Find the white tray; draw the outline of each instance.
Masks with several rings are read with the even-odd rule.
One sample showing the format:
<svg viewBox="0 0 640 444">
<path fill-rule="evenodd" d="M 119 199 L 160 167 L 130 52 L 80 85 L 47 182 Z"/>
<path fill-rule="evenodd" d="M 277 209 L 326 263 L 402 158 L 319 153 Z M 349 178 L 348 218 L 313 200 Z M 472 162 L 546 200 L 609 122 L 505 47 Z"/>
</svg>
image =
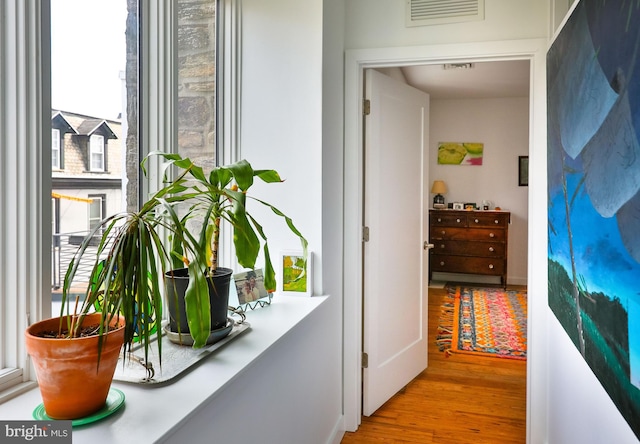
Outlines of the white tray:
<svg viewBox="0 0 640 444">
<path fill-rule="evenodd" d="M 133 351 L 127 359 L 121 356 L 113 378 L 117 381 L 147 385 L 161 385 L 169 383 L 192 367 L 211 355 L 216 351 L 250 329 L 250 324 L 245 321 L 240 323 L 235 322 L 231 331 L 227 336 L 212 344 L 199 349 L 194 349 L 190 346 L 174 344 L 163 332 L 162 349 L 162 368 L 158 358 L 157 343 L 154 341 L 149 351 L 149 361 L 146 367 L 144 361 L 144 351 L 141 347 Z"/>
</svg>

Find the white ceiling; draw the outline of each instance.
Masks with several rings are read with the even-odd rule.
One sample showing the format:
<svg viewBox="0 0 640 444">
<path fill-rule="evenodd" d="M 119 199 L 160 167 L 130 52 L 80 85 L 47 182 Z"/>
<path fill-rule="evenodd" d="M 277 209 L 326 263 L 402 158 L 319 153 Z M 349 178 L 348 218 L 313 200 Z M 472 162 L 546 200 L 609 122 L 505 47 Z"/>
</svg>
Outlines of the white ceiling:
<svg viewBox="0 0 640 444">
<path fill-rule="evenodd" d="M 461 69 L 444 69 L 444 65 L 422 65 L 406 66 L 401 68 L 408 84 L 428 93 L 432 99 L 487 98 L 529 97 L 529 81 L 530 69 L 528 60 L 518 60 L 516 61 L 498 61 L 473 63 L 473 68 Z"/>
</svg>

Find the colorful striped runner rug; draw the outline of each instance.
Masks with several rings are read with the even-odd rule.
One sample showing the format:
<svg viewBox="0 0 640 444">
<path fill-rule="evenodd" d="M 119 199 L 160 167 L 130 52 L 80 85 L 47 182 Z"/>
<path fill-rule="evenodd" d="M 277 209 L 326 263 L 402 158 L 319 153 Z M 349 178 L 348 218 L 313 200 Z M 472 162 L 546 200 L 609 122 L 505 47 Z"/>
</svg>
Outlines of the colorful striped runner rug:
<svg viewBox="0 0 640 444">
<path fill-rule="evenodd" d="M 527 290 L 505 290 L 498 288 L 457 287 L 448 287 L 448 293 L 443 307 L 438 330 L 437 343 L 441 351 L 448 353 L 464 353 L 490 357 L 526 359 L 527 349 Z"/>
</svg>

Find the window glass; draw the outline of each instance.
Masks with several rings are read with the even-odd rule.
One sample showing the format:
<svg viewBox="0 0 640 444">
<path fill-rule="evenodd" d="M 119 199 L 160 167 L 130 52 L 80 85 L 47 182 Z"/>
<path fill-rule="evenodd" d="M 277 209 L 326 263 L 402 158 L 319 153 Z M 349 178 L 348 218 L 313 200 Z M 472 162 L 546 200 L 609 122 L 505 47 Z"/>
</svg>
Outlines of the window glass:
<svg viewBox="0 0 640 444">
<path fill-rule="evenodd" d="M 51 0 L 51 87 L 52 125 L 58 132 L 59 143 L 52 142 L 52 195 L 54 199 L 52 249 L 52 314 L 59 313 L 60 287 L 73 252 L 90 231 L 103 218 L 124 210 L 136 210 L 139 204 L 138 91 L 139 39 L 138 0 Z"/>
<path fill-rule="evenodd" d="M 216 139 L 216 63 L 217 29 L 216 22 L 217 0 L 200 1 L 196 4 L 191 0 L 179 0 L 178 6 L 178 150 L 182 156 L 191 158 L 206 169 L 210 169 L 215 165 Z"/>
<path fill-rule="evenodd" d="M 60 157 L 60 133 L 59 129 L 52 128 L 51 154 L 52 158 L 52 168 L 56 169 L 60 169 L 61 164 Z"/>
<path fill-rule="evenodd" d="M 91 164 L 90 171 L 105 171 L 104 160 L 104 137 L 100 135 L 92 135 L 90 138 L 90 160 Z"/>
<path fill-rule="evenodd" d="M 87 198 L 91 199 L 91 203 L 89 205 L 89 230 L 93 230 L 99 223 L 104 217 L 104 209 L 106 205 L 106 195 L 91 195 Z"/>
<path fill-rule="evenodd" d="M 133 0 L 47 0 L 52 8 L 40 7 L 40 0 L 21 0 L 22 8 L 1 7 L 0 22 L 5 24 L 0 42 L 0 89 L 16 91 L 5 99 L 6 131 L 0 132 L 7 159 L 22 159 L 26 162 L 5 163 L 4 174 L 8 181 L 18 182 L 32 171 L 41 172 L 41 159 L 51 155 L 51 180 L 41 179 L 39 186 L 25 187 L 26 200 L 2 200 L 4 231 L 24 234 L 0 238 L 4 250 L 22 252 L 29 260 L 15 261 L 17 280 L 17 290 L 9 292 L 0 306 L 0 337 L 6 338 L 0 347 L 0 402 L 28 388 L 35 377 L 30 372 L 23 339 L 23 331 L 29 323 L 59 312 L 59 292 L 70 257 L 96 220 L 122 210 L 136 210 L 139 205 L 143 181 L 139 176 L 141 152 L 138 141 L 143 140 L 154 149 L 164 146 L 174 149 L 206 166 L 215 164 L 216 136 L 216 19 L 218 3 L 214 0 L 159 0 L 152 2 Z M 101 152 L 103 172 L 91 172 L 90 136 L 94 134 L 102 135 Z M 168 86 L 166 72 L 175 67 L 179 71 L 178 82 Z M 140 85 L 138 79 L 139 66 L 146 66 L 149 85 Z M 138 122 L 139 103 L 145 108 L 147 123 L 142 127 Z M 139 57 L 142 46 L 152 53 L 146 62 Z M 33 267 L 43 279 L 26 279 Z M 39 231 L 51 238 L 49 255 L 49 241 L 30 234 Z M 179 134 L 174 133 L 173 116 L 179 116 Z M 43 212 L 44 218 L 26 218 L 26 228 L 24 214 L 35 214 Z M 235 95 L 224 102 L 235 110 Z M 51 123 L 40 118 L 50 109 Z M 166 23 L 175 23 L 178 29 L 167 29 Z M 148 180 L 149 188 L 159 179 L 154 177 Z M 17 69 L 25 75 L 17 79 L 14 75 Z M 19 124 L 25 121 L 40 123 L 26 126 Z M 142 17 L 146 17 L 146 29 L 141 27 Z M 144 102 L 138 91 L 146 91 Z M 179 34 L 179 43 L 170 37 Z M 94 203 L 97 195 L 102 205 Z"/>
</svg>

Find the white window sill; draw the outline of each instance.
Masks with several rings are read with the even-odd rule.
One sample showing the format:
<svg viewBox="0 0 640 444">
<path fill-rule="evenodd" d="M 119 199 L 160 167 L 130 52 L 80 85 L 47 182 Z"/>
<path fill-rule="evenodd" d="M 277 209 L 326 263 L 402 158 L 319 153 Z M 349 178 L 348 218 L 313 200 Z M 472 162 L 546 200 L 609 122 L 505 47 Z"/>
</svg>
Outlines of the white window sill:
<svg viewBox="0 0 640 444">
<path fill-rule="evenodd" d="M 328 296 L 303 297 L 275 295 L 271 305 L 247 312 L 247 320 L 251 325 L 251 329 L 221 348 L 173 383 L 159 387 L 150 387 L 133 384 L 114 382 L 113 386 L 125 392 L 125 406 L 113 415 L 93 424 L 73 429 L 73 444 L 104 442 L 128 444 L 134 442 L 157 442 L 170 435 L 187 418 L 218 395 L 232 381 L 241 377 L 242 373 L 325 301 Z M 4 420 L 31 420 L 33 411 L 42 401 L 37 387 L 0 405 L 0 417 Z"/>
</svg>

